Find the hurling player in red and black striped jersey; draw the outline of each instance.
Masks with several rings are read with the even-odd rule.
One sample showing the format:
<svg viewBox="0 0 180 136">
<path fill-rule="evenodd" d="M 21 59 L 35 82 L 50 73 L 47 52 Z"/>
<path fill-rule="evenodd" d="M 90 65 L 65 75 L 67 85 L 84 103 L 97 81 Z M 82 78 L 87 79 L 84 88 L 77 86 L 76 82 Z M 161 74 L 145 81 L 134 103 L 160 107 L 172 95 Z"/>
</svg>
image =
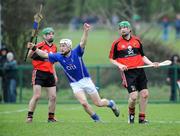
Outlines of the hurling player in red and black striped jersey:
<svg viewBox="0 0 180 136">
<path fill-rule="evenodd" d="M 56 102 L 56 87 L 57 77 L 55 69 L 54 64 L 49 62 L 47 59 L 42 58 L 36 53 L 32 50 L 30 50 L 28 56 L 28 57 L 32 58 L 32 63 L 33 67 L 32 78 L 33 91 L 33 95 L 29 103 L 28 113 L 27 117 L 27 121 L 28 123 L 32 122 L 33 116 L 33 114 L 35 110 L 37 102 L 39 99 L 41 95 L 41 88 L 44 87 L 46 88 L 48 96 L 49 101 L 48 112 L 48 122 L 56 122 L 56 119 L 54 118 Z M 54 32 L 53 28 L 49 27 L 45 28 L 42 30 L 44 41 L 41 42 L 36 45 L 36 48 L 38 48 L 48 53 L 56 53 L 57 51 L 56 45 L 53 43 L 54 37 Z"/>
<path fill-rule="evenodd" d="M 154 63 L 149 60 L 144 54 L 142 45 L 140 39 L 135 36 L 131 35 L 131 26 L 129 22 L 127 21 L 123 21 L 118 24 L 121 35 L 117 40 L 113 42 L 110 52 L 109 56 L 110 60 L 114 65 L 118 66 L 121 72 L 123 80 L 123 84 L 127 89 L 129 93 L 129 99 L 128 103 L 129 109 L 128 123 L 134 123 L 136 98 L 137 99 L 138 98 L 138 94 L 139 92 L 140 100 L 139 119 L 139 123 L 147 123 L 147 120 L 145 120 L 145 115 L 148 98 L 147 80 L 146 75 L 143 69 L 129 69 L 128 71 L 128 68 L 136 67 L 137 66 L 141 66 L 145 64 L 154 64 L 154 67 L 158 67 L 158 63 L 156 62 Z"/>
</svg>

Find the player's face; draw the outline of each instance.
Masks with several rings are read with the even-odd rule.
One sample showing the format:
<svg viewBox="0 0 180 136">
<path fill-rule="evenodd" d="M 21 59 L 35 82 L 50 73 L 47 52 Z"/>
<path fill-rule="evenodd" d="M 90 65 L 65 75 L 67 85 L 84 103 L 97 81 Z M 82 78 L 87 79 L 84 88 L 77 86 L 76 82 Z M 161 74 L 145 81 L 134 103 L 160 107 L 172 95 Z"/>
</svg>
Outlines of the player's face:
<svg viewBox="0 0 180 136">
<path fill-rule="evenodd" d="M 129 27 L 120 27 L 119 29 L 122 36 L 128 36 L 126 35 L 130 34 L 131 30 Z"/>
<path fill-rule="evenodd" d="M 45 35 L 44 34 L 44 39 L 50 43 L 52 43 L 54 39 L 54 34 L 55 33 L 51 32 L 49 33 Z"/>
<path fill-rule="evenodd" d="M 71 51 L 71 48 L 66 45 L 65 43 L 61 43 L 60 46 L 60 53 L 65 56 L 66 55 Z"/>
</svg>

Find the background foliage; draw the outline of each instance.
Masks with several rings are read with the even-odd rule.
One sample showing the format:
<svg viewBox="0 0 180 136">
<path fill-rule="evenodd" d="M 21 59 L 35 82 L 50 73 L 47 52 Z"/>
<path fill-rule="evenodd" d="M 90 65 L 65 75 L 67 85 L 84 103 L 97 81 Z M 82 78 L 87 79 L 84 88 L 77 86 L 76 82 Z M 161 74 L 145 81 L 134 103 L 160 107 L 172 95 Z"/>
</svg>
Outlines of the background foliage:
<svg viewBox="0 0 180 136">
<path fill-rule="evenodd" d="M 30 37 L 30 34 L 33 21 L 33 17 L 36 12 L 41 4 L 43 4 L 43 14 L 44 18 L 42 23 L 40 27 L 40 31 L 44 26 L 54 26 L 56 30 L 60 29 L 61 32 L 63 29 L 68 28 L 70 20 L 74 17 L 82 17 L 85 15 L 95 15 L 101 17 L 103 21 L 101 26 L 109 31 L 110 35 L 115 32 L 114 26 L 111 21 L 112 14 L 118 14 L 119 20 L 128 20 L 133 24 L 133 16 L 138 14 L 141 18 L 141 21 L 146 24 L 144 28 L 139 32 L 135 29 L 132 30 L 136 33 L 142 37 L 145 37 L 149 32 L 153 24 L 159 22 L 163 16 L 168 15 L 172 22 L 174 20 L 176 13 L 180 12 L 180 0 L 150 0 L 152 1 L 144 0 L 91 0 L 38 0 L 34 1 L 24 0 L 5 0 L 1 1 L 2 9 L 2 36 L 3 42 L 9 49 L 16 53 L 16 58 L 21 65 L 23 63 L 23 59 L 25 52 L 25 46 Z M 159 45 L 154 39 L 148 39 L 154 42 L 152 46 Z M 110 37 L 109 40 L 112 42 L 114 37 Z M 144 40 L 145 44 L 150 41 L 145 41 Z M 96 44 L 104 44 L 100 42 Z"/>
</svg>

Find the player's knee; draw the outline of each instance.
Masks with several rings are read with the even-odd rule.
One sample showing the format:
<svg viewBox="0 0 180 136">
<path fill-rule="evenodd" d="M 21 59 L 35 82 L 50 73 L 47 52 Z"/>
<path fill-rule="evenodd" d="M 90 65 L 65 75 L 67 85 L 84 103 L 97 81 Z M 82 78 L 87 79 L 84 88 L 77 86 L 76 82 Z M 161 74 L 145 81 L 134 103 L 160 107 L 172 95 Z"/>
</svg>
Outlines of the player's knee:
<svg viewBox="0 0 180 136">
<path fill-rule="evenodd" d="M 136 94 L 131 94 L 130 96 L 130 100 L 134 102 L 137 100 L 138 95 Z"/>
<path fill-rule="evenodd" d="M 56 95 L 53 95 L 48 98 L 52 101 L 55 101 L 56 99 Z"/>
<path fill-rule="evenodd" d="M 147 99 L 149 97 L 149 93 L 147 92 L 143 92 L 145 93 L 142 93 L 141 97 L 145 99 Z"/>
<path fill-rule="evenodd" d="M 95 101 L 94 104 L 99 107 L 102 107 L 103 106 L 101 101 Z"/>
<path fill-rule="evenodd" d="M 135 102 L 137 99 L 137 97 L 131 97 L 130 100 L 131 102 Z"/>
</svg>

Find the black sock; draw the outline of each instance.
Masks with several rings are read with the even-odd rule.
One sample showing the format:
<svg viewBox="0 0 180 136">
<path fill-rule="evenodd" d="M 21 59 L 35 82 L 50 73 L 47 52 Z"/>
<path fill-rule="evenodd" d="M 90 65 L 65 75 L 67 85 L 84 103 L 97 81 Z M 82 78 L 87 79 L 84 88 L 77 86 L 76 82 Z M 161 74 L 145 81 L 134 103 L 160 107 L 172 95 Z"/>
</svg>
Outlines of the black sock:
<svg viewBox="0 0 180 136">
<path fill-rule="evenodd" d="M 144 121 L 145 119 L 145 113 L 139 113 L 139 121 Z"/>
<path fill-rule="evenodd" d="M 129 115 L 135 115 L 135 107 L 133 108 L 129 107 Z"/>
<path fill-rule="evenodd" d="M 54 113 L 49 112 L 48 117 L 48 119 L 54 119 Z"/>
<path fill-rule="evenodd" d="M 32 111 L 28 111 L 28 116 L 26 117 L 30 118 L 33 118 L 33 112 Z"/>
</svg>

